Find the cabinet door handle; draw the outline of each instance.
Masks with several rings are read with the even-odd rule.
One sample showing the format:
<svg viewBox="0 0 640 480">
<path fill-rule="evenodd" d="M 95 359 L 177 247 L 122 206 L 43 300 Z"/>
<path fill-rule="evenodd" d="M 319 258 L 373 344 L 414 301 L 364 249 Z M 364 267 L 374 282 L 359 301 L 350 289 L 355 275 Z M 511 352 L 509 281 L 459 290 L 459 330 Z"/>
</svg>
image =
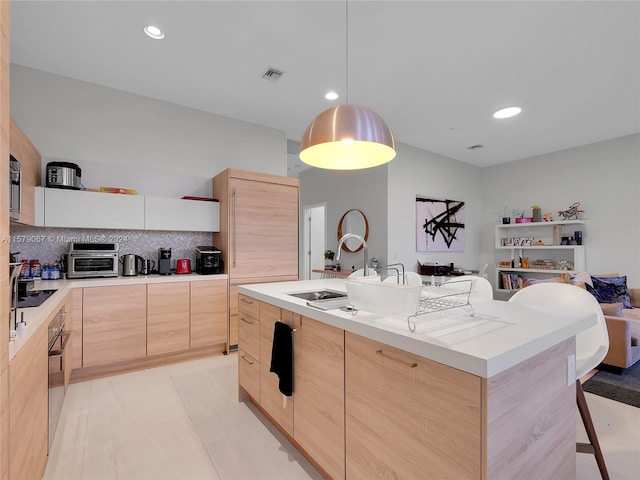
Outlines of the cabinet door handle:
<svg viewBox="0 0 640 480">
<path fill-rule="evenodd" d="M 240 319 L 246 323 L 250 325 L 252 325 L 255 323 L 252 321 L 247 320 L 245 316 L 241 316 Z"/>
<path fill-rule="evenodd" d="M 415 368 L 418 366 L 417 363 L 413 362 L 407 362 L 400 359 L 395 358 L 387 354 L 381 349 L 380 349 L 376 351 L 376 354 L 378 354 L 393 361 L 403 365 L 410 368 Z"/>
<path fill-rule="evenodd" d="M 246 356 L 242 355 L 241 358 L 246 361 L 249 365 L 253 365 L 255 363 L 251 361 L 246 358 Z"/>
<path fill-rule="evenodd" d="M 236 263 L 236 192 L 235 187 L 232 191 L 232 207 L 233 229 L 232 249 L 233 253 L 233 266 L 235 269 Z"/>
</svg>

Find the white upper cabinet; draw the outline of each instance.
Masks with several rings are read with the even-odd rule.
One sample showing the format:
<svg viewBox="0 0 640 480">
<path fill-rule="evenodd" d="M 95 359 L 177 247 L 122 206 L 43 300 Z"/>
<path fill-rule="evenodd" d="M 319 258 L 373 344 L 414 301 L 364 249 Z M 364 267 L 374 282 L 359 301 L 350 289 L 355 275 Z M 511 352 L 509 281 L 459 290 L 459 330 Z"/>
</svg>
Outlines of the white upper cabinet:
<svg viewBox="0 0 640 480">
<path fill-rule="evenodd" d="M 179 199 L 156 197 L 144 197 L 145 229 L 150 230 L 200 231 L 205 232 L 218 232 L 220 228 L 220 210 L 218 202 Z"/>
<path fill-rule="evenodd" d="M 220 211 L 218 202 L 202 201 L 93 192 L 36 187 L 36 225 L 50 227 L 149 230 L 190 231 L 218 232 L 220 223 Z"/>
<path fill-rule="evenodd" d="M 144 229 L 144 196 L 126 195 L 38 187 L 44 191 L 43 202 L 44 213 L 43 226 L 50 227 L 121 229 L 133 229 L 140 230 Z"/>
</svg>

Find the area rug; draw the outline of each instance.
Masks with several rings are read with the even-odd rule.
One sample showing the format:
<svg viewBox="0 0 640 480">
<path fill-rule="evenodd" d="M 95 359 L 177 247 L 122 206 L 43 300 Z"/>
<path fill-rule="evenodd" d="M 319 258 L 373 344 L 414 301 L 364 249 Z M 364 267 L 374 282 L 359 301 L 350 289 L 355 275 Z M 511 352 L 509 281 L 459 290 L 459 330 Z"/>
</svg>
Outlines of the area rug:
<svg viewBox="0 0 640 480">
<path fill-rule="evenodd" d="M 605 371 L 599 371 L 582 385 L 585 392 L 588 392 L 620 402 L 640 408 L 640 361 L 629 368 L 624 370 L 622 374 L 618 374 Z"/>
</svg>

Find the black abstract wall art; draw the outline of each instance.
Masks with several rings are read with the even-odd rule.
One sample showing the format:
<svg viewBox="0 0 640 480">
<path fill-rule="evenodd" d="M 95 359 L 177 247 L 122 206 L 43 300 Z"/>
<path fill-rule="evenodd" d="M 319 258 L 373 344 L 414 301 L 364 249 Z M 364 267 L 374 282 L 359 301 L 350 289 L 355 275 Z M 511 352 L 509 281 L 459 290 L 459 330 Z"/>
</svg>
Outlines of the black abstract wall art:
<svg viewBox="0 0 640 480">
<path fill-rule="evenodd" d="M 465 228 L 464 221 L 464 210 L 465 202 L 453 200 L 416 195 L 416 210 L 417 252 L 464 251 Z"/>
</svg>

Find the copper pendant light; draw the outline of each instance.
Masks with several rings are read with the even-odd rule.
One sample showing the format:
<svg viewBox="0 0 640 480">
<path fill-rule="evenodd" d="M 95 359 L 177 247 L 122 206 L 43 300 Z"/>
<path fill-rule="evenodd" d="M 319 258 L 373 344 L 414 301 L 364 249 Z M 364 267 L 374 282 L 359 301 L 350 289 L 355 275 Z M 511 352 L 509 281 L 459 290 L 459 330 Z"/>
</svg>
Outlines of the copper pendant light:
<svg viewBox="0 0 640 480">
<path fill-rule="evenodd" d="M 314 167 L 337 170 L 351 170 L 368 168 L 384 164 L 392 160 L 396 155 L 393 135 L 390 129 L 379 115 L 368 108 L 363 106 L 348 104 L 348 0 L 345 4 L 346 12 L 346 64 L 345 69 L 346 79 L 347 103 L 327 109 L 318 115 L 311 123 L 302 138 L 301 145 L 300 159 L 305 163 Z"/>
</svg>

